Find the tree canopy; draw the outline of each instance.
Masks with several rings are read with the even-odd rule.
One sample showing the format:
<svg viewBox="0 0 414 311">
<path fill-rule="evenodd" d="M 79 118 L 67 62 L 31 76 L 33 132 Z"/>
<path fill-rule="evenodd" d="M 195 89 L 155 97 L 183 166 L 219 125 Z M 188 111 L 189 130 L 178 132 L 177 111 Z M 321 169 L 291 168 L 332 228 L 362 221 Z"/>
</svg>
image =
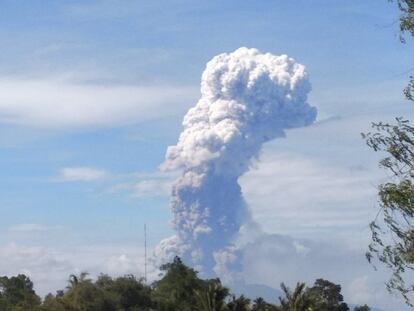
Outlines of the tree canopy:
<svg viewBox="0 0 414 311">
<path fill-rule="evenodd" d="M 376 152 L 381 152 L 386 155 L 380 162 L 380 167 L 384 169 L 390 177 L 386 182 L 380 185 L 378 193 L 379 201 L 379 209 L 377 217 L 371 223 L 372 241 L 368 248 L 367 259 L 372 263 L 375 258 L 386 267 L 391 270 L 392 275 L 386 284 L 388 291 L 400 293 L 404 298 L 407 304 L 412 306 L 410 297 L 414 290 L 413 274 L 414 264 L 414 129 L 408 121 L 399 116 L 394 124 L 380 122 L 372 124 L 372 132 L 363 134 L 368 146 Z M 392 2 L 396 2 L 400 11 L 399 23 L 402 43 L 405 43 L 405 33 L 414 36 L 414 0 L 397 0 Z M 405 96 L 409 101 L 414 102 L 414 76 L 411 76 L 408 84 L 404 91 Z"/>
<path fill-rule="evenodd" d="M 405 42 L 404 33 L 408 33 L 412 36 L 414 36 L 414 0 L 396 0 L 396 2 L 400 11 L 399 23 L 401 34 L 400 38 L 402 42 Z M 393 0 L 390 1 L 393 2 Z"/>
<path fill-rule="evenodd" d="M 300 282 L 292 289 L 282 283 L 283 296 L 279 298 L 279 303 L 267 302 L 261 296 L 252 301 L 243 295 L 237 296 L 231 293 L 229 289 L 222 285 L 220 279 L 205 279 L 199 278 L 197 271 L 185 265 L 177 256 L 173 261 L 161 267 L 162 277 L 151 284 L 146 284 L 142 278 L 137 278 L 131 274 L 115 278 L 102 274 L 94 280 L 85 273 L 69 276 L 67 287 L 63 290 L 59 290 L 54 294 L 48 294 L 42 301 L 33 288 L 33 284 L 27 276 L 21 275 L 14 277 L 0 277 L 0 311 L 177 311 L 282 311 L 345 311 L 349 309 L 341 293 L 341 286 L 323 279 L 317 279 L 311 288 Z M 358 311 L 370 311 L 366 305 L 354 309 Z M 276 302 L 278 297 L 273 297 Z"/>
</svg>

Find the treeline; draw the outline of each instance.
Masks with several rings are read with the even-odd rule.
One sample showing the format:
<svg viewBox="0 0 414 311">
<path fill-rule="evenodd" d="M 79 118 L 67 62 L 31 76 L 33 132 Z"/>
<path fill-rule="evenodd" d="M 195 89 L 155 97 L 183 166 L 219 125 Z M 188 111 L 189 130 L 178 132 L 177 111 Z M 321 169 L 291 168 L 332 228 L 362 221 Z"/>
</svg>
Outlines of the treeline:
<svg viewBox="0 0 414 311">
<path fill-rule="evenodd" d="M 228 289 L 222 285 L 219 279 L 210 279 L 206 280 L 199 278 L 196 271 L 183 264 L 178 256 L 172 262 L 162 266 L 163 275 L 161 279 L 150 285 L 145 284 L 144 279 L 138 279 L 131 275 L 115 278 L 105 275 L 101 275 L 94 281 L 90 279 L 86 273 L 77 276 L 71 275 L 65 290 L 60 290 L 54 294 L 49 294 L 42 300 L 34 291 L 33 284 L 27 276 L 21 275 L 13 277 L 0 277 L 0 311 L 245 311 L 249 310 L 260 311 L 346 311 L 350 309 L 343 299 L 340 286 L 323 279 L 319 279 L 310 287 L 306 287 L 304 283 L 298 283 L 294 289 L 290 289 L 282 283 L 281 287 L 285 297 L 279 297 L 279 302 L 275 304 L 270 303 L 259 297 L 252 301 L 243 296 L 232 295 Z M 354 311 L 370 311 L 367 305 L 353 308 Z"/>
</svg>

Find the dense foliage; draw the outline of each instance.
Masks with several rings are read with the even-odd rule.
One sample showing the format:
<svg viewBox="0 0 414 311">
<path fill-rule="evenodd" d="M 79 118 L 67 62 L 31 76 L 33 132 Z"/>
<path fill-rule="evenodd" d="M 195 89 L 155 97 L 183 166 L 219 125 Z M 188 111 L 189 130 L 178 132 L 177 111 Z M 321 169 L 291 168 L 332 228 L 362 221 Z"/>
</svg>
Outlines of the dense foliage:
<svg viewBox="0 0 414 311">
<path fill-rule="evenodd" d="M 387 156 L 380 162 L 380 166 L 387 170 L 390 175 L 389 180 L 379 186 L 379 202 L 380 208 L 377 218 L 371 223 L 372 239 L 367 256 L 369 261 L 376 258 L 393 272 L 387 284 L 387 288 L 391 291 L 396 291 L 402 294 L 407 303 L 411 305 L 409 297 L 414 290 L 414 283 L 412 279 L 414 271 L 414 127 L 410 126 L 408 121 L 398 118 L 396 125 L 379 123 L 373 125 L 375 132 L 365 135 L 368 144 L 373 150 L 386 152 Z"/>
<path fill-rule="evenodd" d="M 395 125 L 381 122 L 372 124 L 373 132 L 362 135 L 367 141 L 368 146 L 377 152 L 383 152 L 387 155 L 380 162 L 380 166 L 386 170 L 390 177 L 387 181 L 379 186 L 379 209 L 377 217 L 370 225 L 372 236 L 372 240 L 367 253 L 367 257 L 370 262 L 375 258 L 387 268 L 391 270 L 391 276 L 386 284 L 389 291 L 401 294 L 408 305 L 413 306 L 410 297 L 414 292 L 413 274 L 414 270 L 414 167 L 414 127 L 410 126 L 408 121 L 398 117 Z M 397 4 L 400 12 L 399 21 L 401 42 L 405 43 L 405 35 L 414 36 L 414 0 L 389 0 Z M 408 84 L 404 91 L 405 97 L 410 101 L 414 102 L 414 76 L 411 76 Z"/>
<path fill-rule="evenodd" d="M 405 42 L 403 35 L 408 32 L 411 36 L 414 36 L 414 0 L 396 0 L 396 2 L 399 8 L 400 12 L 399 22 L 401 34 L 401 42 Z M 393 0 L 390 1 L 393 2 Z"/>
<path fill-rule="evenodd" d="M 260 297 L 252 301 L 242 295 L 238 296 L 232 295 L 228 289 L 222 285 L 219 279 L 203 279 L 199 278 L 196 271 L 183 264 L 177 256 L 174 261 L 161 267 L 162 273 L 161 279 L 150 285 L 146 284 L 143 279 L 138 279 L 131 275 L 115 278 L 105 275 L 101 275 L 95 280 L 90 279 L 86 273 L 70 276 L 65 290 L 59 290 L 55 295 L 49 294 L 41 301 L 33 289 L 33 283 L 24 274 L 16 277 L 0 277 L 0 311 L 177 311 L 288 311 L 345 311 L 350 310 L 343 300 L 340 286 L 323 279 L 317 279 L 312 287 L 306 287 L 305 283 L 300 283 L 292 290 L 282 283 L 283 297 L 279 297 L 279 304 L 269 303 Z M 354 307 L 354 311 L 370 311 L 369 306 Z"/>
</svg>

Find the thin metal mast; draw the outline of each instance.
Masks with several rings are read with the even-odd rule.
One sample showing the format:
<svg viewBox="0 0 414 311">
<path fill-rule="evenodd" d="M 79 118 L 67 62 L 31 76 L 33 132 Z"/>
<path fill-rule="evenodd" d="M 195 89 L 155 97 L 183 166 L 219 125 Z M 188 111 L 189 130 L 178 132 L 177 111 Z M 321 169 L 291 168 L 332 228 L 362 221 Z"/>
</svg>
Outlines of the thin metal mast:
<svg viewBox="0 0 414 311">
<path fill-rule="evenodd" d="M 147 232 L 146 223 L 144 223 L 144 256 L 144 275 L 145 283 L 147 283 Z"/>
</svg>

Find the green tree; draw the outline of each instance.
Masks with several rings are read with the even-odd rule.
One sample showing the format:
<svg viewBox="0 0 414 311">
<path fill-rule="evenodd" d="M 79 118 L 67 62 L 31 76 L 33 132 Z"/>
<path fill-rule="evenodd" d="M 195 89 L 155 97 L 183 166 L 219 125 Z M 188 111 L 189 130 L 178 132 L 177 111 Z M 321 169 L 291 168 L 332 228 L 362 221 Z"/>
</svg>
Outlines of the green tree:
<svg viewBox="0 0 414 311">
<path fill-rule="evenodd" d="M 46 296 L 40 310 L 43 311 L 135 311 L 148 311 L 153 310 L 154 303 L 152 299 L 152 290 L 150 286 L 145 285 L 142 279 L 138 279 L 131 275 L 122 276 L 115 279 L 103 274 L 99 276 L 95 282 L 87 277 L 87 272 L 80 275 L 71 275 L 68 281 L 68 285 L 65 291 L 58 291 L 56 297 L 50 294 Z"/>
<path fill-rule="evenodd" d="M 383 152 L 387 154 L 380 162 L 380 166 L 390 174 L 390 179 L 379 186 L 379 211 L 377 216 L 370 226 L 372 237 L 366 256 L 369 262 L 374 263 L 374 258 L 393 272 L 390 278 L 386 283 L 387 289 L 391 292 L 401 293 L 408 305 L 412 306 L 410 296 L 414 290 L 414 283 L 411 276 L 414 266 L 414 207 L 412 203 L 414 196 L 414 128 L 410 126 L 408 121 L 398 117 L 395 125 L 381 122 L 372 124 L 373 131 L 363 135 L 368 145 L 376 152 Z M 414 36 L 414 0 L 390 0 L 397 4 L 400 11 L 399 23 L 401 34 L 401 41 L 405 43 L 405 33 Z M 414 102 L 414 76 L 411 76 L 404 93 L 407 99 Z"/>
<path fill-rule="evenodd" d="M 103 291 L 105 297 L 115 302 L 116 305 L 119 310 L 130 311 L 139 309 L 140 310 L 150 310 L 154 305 L 151 295 L 152 295 L 152 291 L 150 287 L 144 284 L 143 278 L 138 279 L 132 275 L 128 275 L 114 279 L 106 275 L 101 275 L 95 283 L 98 288 Z"/>
<path fill-rule="evenodd" d="M 166 310 L 174 310 L 191 311 L 193 307 L 197 303 L 197 299 L 195 293 L 197 291 L 203 290 L 205 287 L 205 282 L 199 278 L 195 270 L 186 266 L 179 257 L 175 257 L 173 261 L 162 266 L 160 268 L 164 275 L 160 280 L 154 283 L 154 295 L 159 309 Z"/>
<path fill-rule="evenodd" d="M 41 311 L 66 311 L 66 310 L 61 302 L 59 297 L 56 297 L 51 294 L 48 294 L 45 298 L 42 304 Z"/>
<path fill-rule="evenodd" d="M 228 302 L 227 306 L 229 311 L 248 311 L 250 306 L 250 299 L 246 298 L 246 297 L 242 295 L 238 297 L 232 296 L 232 298 L 230 302 Z"/>
<path fill-rule="evenodd" d="M 10 310 L 13 311 L 33 311 L 38 310 L 41 303 L 40 298 L 36 294 L 33 288 L 33 283 L 27 276 L 20 274 L 20 275 L 11 277 L 9 278 L 5 276 L 0 278 L 0 306 L 6 311 Z"/>
<path fill-rule="evenodd" d="M 284 283 L 281 284 L 281 288 L 285 296 L 286 297 L 279 297 L 280 305 L 276 310 L 281 311 L 312 311 L 311 302 L 305 292 L 305 287 L 306 287 L 305 283 L 298 282 L 294 290 L 289 289 Z"/>
<path fill-rule="evenodd" d="M 341 293 L 341 286 L 333 283 L 329 281 L 322 279 L 317 279 L 312 287 L 306 289 L 306 293 L 307 297 L 311 302 L 313 310 L 324 311 L 348 311 L 349 309 L 346 303 L 343 302 L 343 297 Z"/>
<path fill-rule="evenodd" d="M 354 311 L 369 311 L 371 310 L 370 307 L 365 304 L 366 305 L 354 307 Z"/>
<path fill-rule="evenodd" d="M 59 301 L 67 311 L 118 311 L 113 297 L 109 296 L 90 279 L 87 277 L 87 273 L 82 273 L 79 277 L 75 275 L 71 275 L 69 279 L 69 284 L 66 291 Z"/>
<path fill-rule="evenodd" d="M 271 304 L 266 302 L 262 297 L 257 297 L 253 302 L 253 311 L 271 311 L 276 310 L 276 308 L 275 306 Z"/>
<path fill-rule="evenodd" d="M 407 304 L 412 305 L 409 296 L 414 290 L 414 282 L 408 277 L 414 269 L 414 141 L 414 128 L 405 120 L 397 117 L 397 124 L 393 125 L 380 123 L 372 125 L 376 132 L 365 134 L 366 142 L 375 152 L 382 151 L 388 155 L 380 161 L 380 166 L 386 170 L 391 176 L 389 181 L 379 186 L 379 203 L 380 209 L 377 217 L 370 225 L 372 236 L 372 240 L 367 253 L 367 258 L 371 263 L 375 257 L 383 264 L 392 271 L 392 275 L 386 284 L 389 291 L 395 291 L 401 293 Z"/>
<path fill-rule="evenodd" d="M 167 264 L 162 267 L 164 274 L 160 280 L 155 282 L 150 286 L 146 285 L 143 280 L 130 275 L 114 278 L 102 273 L 95 281 L 89 278 L 87 273 L 69 276 L 67 289 L 57 291 L 56 295 L 48 294 L 40 305 L 40 299 L 33 290 L 33 284 L 24 274 L 16 277 L 0 277 L 0 311 L 174 311 L 178 310 L 201 311 L 326 311 L 339 311 L 348 310 L 343 300 L 340 286 L 323 279 L 317 279 L 312 287 L 306 288 L 305 283 L 298 283 L 295 289 L 291 290 L 282 283 L 281 287 L 285 295 L 279 298 L 281 306 L 272 305 L 260 297 L 254 300 L 252 307 L 249 299 L 242 295 L 237 297 L 229 294 L 229 289 L 223 286 L 219 279 L 199 279 L 196 271 L 184 265 L 180 258 L 176 257 L 173 262 Z M 353 309 L 357 311 L 370 311 L 366 305 Z"/>
<path fill-rule="evenodd" d="M 403 43 L 405 43 L 404 33 L 408 33 L 412 36 L 414 36 L 414 0 L 397 0 L 394 2 L 396 2 L 400 11 L 399 23 L 401 34 L 400 38 Z M 395 1 L 391 0 L 391 3 Z"/>
<path fill-rule="evenodd" d="M 200 290 L 195 290 L 196 301 L 195 310 L 200 311 L 227 311 L 228 309 L 225 300 L 229 294 L 229 290 L 227 288 L 223 287 L 219 279 L 215 279 L 208 282 L 207 288 Z"/>
</svg>

